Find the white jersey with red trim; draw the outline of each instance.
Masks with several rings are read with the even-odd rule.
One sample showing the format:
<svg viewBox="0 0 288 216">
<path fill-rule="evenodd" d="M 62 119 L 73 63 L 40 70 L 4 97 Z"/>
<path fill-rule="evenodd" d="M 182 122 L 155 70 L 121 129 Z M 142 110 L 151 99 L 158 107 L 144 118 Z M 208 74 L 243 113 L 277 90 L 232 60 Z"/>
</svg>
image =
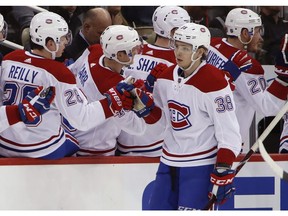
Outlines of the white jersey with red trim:
<svg viewBox="0 0 288 216">
<path fill-rule="evenodd" d="M 0 132 L 4 131 L 5 130 L 10 127 L 10 126 L 7 115 L 6 111 L 6 107 L 5 106 L 1 106 L 0 109 Z"/>
<path fill-rule="evenodd" d="M 145 134 L 141 136 L 136 136 L 122 131 L 118 139 L 118 150 L 121 155 L 134 156 L 138 156 L 157 157 L 161 156 L 163 141 L 165 130 L 165 124 L 163 124 L 163 116 L 159 121 L 153 124 L 147 126 Z M 142 55 L 136 55 L 134 58 L 134 63 L 129 67 L 124 69 L 124 76 L 131 76 L 137 79 L 141 79 L 146 80 L 147 76 L 151 71 L 158 63 L 162 63 L 168 66 L 175 64 L 175 58 L 174 51 L 170 49 L 164 48 L 149 44 L 145 44 L 143 48 Z"/>
<path fill-rule="evenodd" d="M 168 65 L 166 66 L 171 66 L 171 65 L 176 63 L 174 52 L 173 50 L 166 48 L 159 47 L 151 44 L 145 44 L 143 47 L 142 54 L 136 55 L 135 54 L 133 64 L 127 67 L 123 68 L 124 74 L 125 77 L 132 76 L 136 78 L 137 79 L 141 79 L 145 80 L 151 71 L 158 63 L 162 63 Z"/>
<path fill-rule="evenodd" d="M 241 139 L 238 122 L 235 113 L 235 105 L 230 87 L 222 72 L 213 66 L 202 62 L 200 65 L 189 77 L 184 78 L 178 74 L 183 72 L 178 65 L 170 67 L 160 74 L 153 91 L 155 103 L 162 109 L 166 120 L 167 128 L 167 132 L 164 139 L 163 152 L 161 159 L 162 162 L 170 166 L 182 167 L 199 166 L 213 164 L 216 162 L 217 149 L 222 148 L 230 149 L 237 157 L 241 149 Z"/>
<path fill-rule="evenodd" d="M 103 156 L 114 155 L 116 148 L 117 138 L 122 130 L 129 134 L 134 134 L 141 135 L 145 132 L 146 124 L 143 119 L 139 118 L 133 111 L 127 111 L 124 115 L 113 118 L 110 118 L 100 125 L 87 131 L 77 131 L 73 133 L 79 142 L 80 148 L 78 155 L 86 155 Z M 86 49 L 73 65 L 71 69 L 76 73 L 77 86 L 82 90 L 87 97 L 88 101 L 91 102 L 105 98 L 104 93 L 124 79 L 119 73 L 111 71 L 111 69 L 103 65 L 104 55 L 96 57 L 95 52 L 99 53 L 99 45 L 94 45 Z"/>
<path fill-rule="evenodd" d="M 271 116 L 276 115 L 279 111 L 284 105 L 286 101 L 287 95 L 287 88 L 275 80 L 272 83 L 268 88 L 267 83 L 264 77 L 264 70 L 258 61 L 251 57 L 252 63 L 252 67 L 248 70 L 246 72 L 242 72 L 241 74 L 234 83 L 235 84 L 234 97 L 237 109 L 236 108 L 236 113 L 238 121 L 240 126 L 240 130 L 242 138 L 242 141 L 248 140 L 249 131 L 253 118 L 255 111 L 260 112 L 266 116 Z M 221 69 L 226 62 L 238 49 L 234 47 L 228 43 L 226 38 L 213 38 L 211 41 L 211 45 L 208 54 L 207 59 L 207 63 L 211 64 Z"/>
<path fill-rule="evenodd" d="M 61 126 L 61 121 L 60 112 L 74 127 L 82 130 L 86 130 L 100 124 L 105 121 L 106 117 L 102 105 L 99 101 L 89 104 L 86 98 L 76 85 L 76 79 L 68 68 L 62 63 L 50 59 L 46 59 L 39 56 L 23 50 L 16 50 L 5 56 L 2 63 L 1 89 L 4 93 L 2 100 L 4 105 L 18 104 L 26 96 L 28 92 L 39 86 L 54 86 L 56 90 L 55 98 L 52 104 L 50 110 L 35 121 L 30 124 L 25 124 L 21 122 L 11 126 L 6 130 L 1 133 L 0 142 L 1 155 L 8 157 L 41 157 L 52 152 L 60 146 L 67 138 L 75 140 L 73 137 L 66 134 Z"/>
</svg>

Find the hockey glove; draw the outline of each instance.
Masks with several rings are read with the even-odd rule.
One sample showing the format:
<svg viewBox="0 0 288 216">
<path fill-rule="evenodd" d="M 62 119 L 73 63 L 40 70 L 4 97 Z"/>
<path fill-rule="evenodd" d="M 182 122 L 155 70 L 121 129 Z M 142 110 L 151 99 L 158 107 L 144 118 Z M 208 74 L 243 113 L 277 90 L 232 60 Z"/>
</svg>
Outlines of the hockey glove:
<svg viewBox="0 0 288 216">
<path fill-rule="evenodd" d="M 248 52 L 244 51 L 239 50 L 233 54 L 228 61 L 224 64 L 223 69 L 224 70 L 229 72 L 232 77 L 234 81 L 238 78 L 241 73 L 246 71 L 252 67 L 252 63 L 251 58 L 247 53 Z"/>
<path fill-rule="evenodd" d="M 116 87 L 111 88 L 103 95 L 106 96 L 106 97 L 108 101 L 108 105 L 111 111 L 114 116 L 120 116 L 124 115 L 124 110 L 122 109 L 131 110 L 133 109 L 133 100 L 130 92 L 125 89 L 131 90 L 134 88 L 133 85 L 130 85 L 124 82 L 119 82 Z"/>
<path fill-rule="evenodd" d="M 22 101 L 22 102 L 18 104 L 18 109 L 20 113 L 21 120 L 26 124 L 32 122 L 41 115 L 42 115 L 47 112 L 50 108 L 50 104 L 51 104 L 55 96 L 55 89 L 54 87 L 50 87 L 45 89 L 44 90 L 42 86 L 30 92 L 29 93 Z"/>
<path fill-rule="evenodd" d="M 216 204 L 220 204 L 220 205 L 226 202 L 235 192 L 235 188 L 233 182 L 235 175 L 235 171 L 230 169 L 230 167 L 226 166 L 228 167 L 216 167 L 213 171 L 210 176 L 210 184 L 208 197 L 211 199 L 214 195 L 216 199 Z"/>
<path fill-rule="evenodd" d="M 142 91 L 141 89 L 135 88 L 132 92 L 132 94 L 134 98 L 134 103 L 133 110 L 136 114 L 138 117 L 143 118 L 141 117 L 146 117 L 154 107 L 155 106 L 153 98 L 151 93 Z"/>
<path fill-rule="evenodd" d="M 159 74 L 167 68 L 169 67 L 167 65 L 162 63 L 158 63 L 151 71 L 147 77 L 146 79 L 145 86 L 147 91 L 152 92 L 153 92 L 154 86 L 155 81 L 156 81 Z"/>
</svg>

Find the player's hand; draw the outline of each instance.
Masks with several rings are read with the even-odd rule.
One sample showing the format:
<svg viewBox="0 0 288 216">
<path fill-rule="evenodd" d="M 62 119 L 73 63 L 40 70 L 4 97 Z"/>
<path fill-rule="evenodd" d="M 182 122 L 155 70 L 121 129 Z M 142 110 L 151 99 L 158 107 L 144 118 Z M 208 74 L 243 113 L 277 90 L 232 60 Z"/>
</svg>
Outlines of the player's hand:
<svg viewBox="0 0 288 216">
<path fill-rule="evenodd" d="M 132 93 L 134 100 L 133 111 L 135 112 L 138 117 L 143 118 L 141 117 L 146 117 L 154 107 L 155 106 L 153 98 L 151 93 L 149 92 L 142 91 L 142 90 L 138 88 L 134 88 L 136 89 L 133 89 Z"/>
<path fill-rule="evenodd" d="M 132 110 L 133 108 L 133 97 L 131 91 L 135 88 L 134 85 L 126 83 L 123 81 L 121 82 L 119 82 L 116 86 L 117 91 L 121 94 L 121 98 L 123 109 L 128 110 Z"/>
<path fill-rule="evenodd" d="M 115 87 L 111 88 L 105 93 L 104 94 L 106 97 L 107 98 L 109 107 L 114 116 L 120 116 L 124 115 L 124 109 L 127 110 L 132 110 L 133 108 L 133 101 L 132 96 L 130 92 L 134 87 L 133 85 L 125 83 L 126 82 L 119 82 Z"/>
<path fill-rule="evenodd" d="M 55 96 L 55 87 L 51 87 L 44 89 L 43 90 L 43 86 L 41 86 L 36 89 L 30 92 L 29 93 L 22 101 L 22 102 L 18 104 L 18 109 L 20 113 L 21 120 L 25 123 L 33 122 L 34 120 L 45 113 L 50 110 L 50 105 L 52 102 Z"/>
<path fill-rule="evenodd" d="M 251 58 L 246 51 L 243 51 L 239 50 L 233 54 L 228 61 L 224 64 L 223 69 L 224 70 L 229 72 L 233 79 L 235 81 L 239 76 L 242 72 L 245 72 L 252 67 L 252 62 Z"/>
<path fill-rule="evenodd" d="M 147 91 L 152 92 L 153 92 L 155 82 L 157 79 L 157 78 L 161 72 L 168 68 L 168 66 L 167 65 L 162 63 L 158 63 L 151 71 L 149 74 L 146 79 L 145 86 Z"/>
<path fill-rule="evenodd" d="M 216 203 L 221 205 L 222 204 L 226 202 L 226 200 L 233 196 L 235 189 L 233 182 L 235 175 L 235 171 L 231 169 L 228 167 L 216 167 L 213 171 L 210 176 L 210 184 L 208 197 L 211 199 L 214 195 L 216 199 Z"/>
</svg>

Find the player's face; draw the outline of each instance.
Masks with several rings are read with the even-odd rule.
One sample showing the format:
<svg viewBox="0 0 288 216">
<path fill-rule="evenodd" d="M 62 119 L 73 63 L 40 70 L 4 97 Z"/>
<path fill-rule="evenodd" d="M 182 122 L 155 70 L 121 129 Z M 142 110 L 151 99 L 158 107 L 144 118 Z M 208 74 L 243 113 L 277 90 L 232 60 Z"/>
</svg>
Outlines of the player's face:
<svg viewBox="0 0 288 216">
<path fill-rule="evenodd" d="M 254 33 L 253 37 L 251 41 L 248 45 L 247 51 L 255 53 L 258 52 L 261 47 L 263 43 L 263 39 L 261 35 L 262 35 L 262 28 L 260 27 L 256 27 L 254 31 Z"/>
<path fill-rule="evenodd" d="M 63 53 L 65 48 L 69 43 L 69 38 L 68 40 L 67 36 L 62 36 L 60 39 L 59 47 L 57 52 L 56 53 L 56 57 L 61 57 Z"/>
<path fill-rule="evenodd" d="M 193 52 L 192 49 L 192 45 L 183 42 L 177 41 L 175 41 L 174 47 L 174 51 L 176 59 L 176 61 L 179 67 L 186 68 L 188 68 L 190 65 L 192 61 L 191 62 L 191 57 Z"/>
<path fill-rule="evenodd" d="M 99 27 L 95 26 L 90 26 L 87 31 L 86 38 L 89 43 L 89 44 L 93 45 L 91 44 L 99 44 L 100 42 L 100 37 L 102 33 L 105 29 L 104 27 L 99 29 Z"/>
</svg>

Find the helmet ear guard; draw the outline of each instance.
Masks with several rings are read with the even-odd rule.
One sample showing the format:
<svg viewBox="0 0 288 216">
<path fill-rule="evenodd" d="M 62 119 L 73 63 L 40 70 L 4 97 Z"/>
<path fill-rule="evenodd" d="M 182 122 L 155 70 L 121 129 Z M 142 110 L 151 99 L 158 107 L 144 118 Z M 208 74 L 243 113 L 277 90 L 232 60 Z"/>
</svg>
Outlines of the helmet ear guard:
<svg viewBox="0 0 288 216">
<path fill-rule="evenodd" d="M 140 50 L 142 45 L 142 41 L 138 34 L 136 30 L 131 27 L 122 25 L 111 25 L 106 28 L 101 35 L 100 39 L 100 43 L 104 54 L 107 58 L 112 59 L 120 63 L 121 64 L 129 64 L 132 60 L 132 55 L 133 51 L 135 48 Z M 130 60 L 129 62 L 123 62 L 119 61 L 117 57 L 117 53 L 121 51 L 125 51 L 128 56 L 129 56 Z"/>
<path fill-rule="evenodd" d="M 171 38 L 170 34 L 171 34 L 172 29 L 177 28 L 178 28 L 184 24 L 190 22 L 190 17 L 187 11 L 184 9 L 178 6 L 159 6 L 154 12 L 152 18 L 152 20 L 154 31 L 157 35 L 167 38 Z"/>
</svg>

